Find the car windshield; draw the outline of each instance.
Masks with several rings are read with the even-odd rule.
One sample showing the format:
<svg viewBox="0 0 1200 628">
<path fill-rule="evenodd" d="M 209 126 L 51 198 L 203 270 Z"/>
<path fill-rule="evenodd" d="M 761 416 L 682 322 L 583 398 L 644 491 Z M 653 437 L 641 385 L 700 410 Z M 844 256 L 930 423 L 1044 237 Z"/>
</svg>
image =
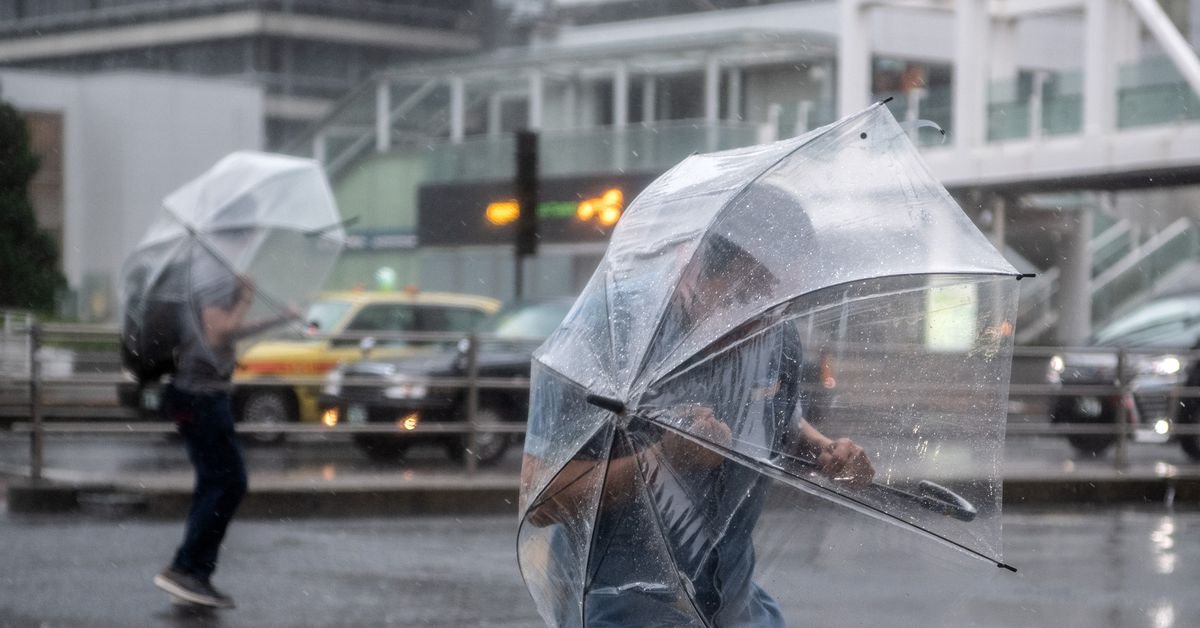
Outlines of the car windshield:
<svg viewBox="0 0 1200 628">
<path fill-rule="evenodd" d="M 1191 347 L 1200 333 L 1200 294 L 1155 300 L 1107 325 L 1094 335 L 1092 344 L 1137 347 Z"/>
<path fill-rule="evenodd" d="M 565 317 L 571 306 L 572 302 L 552 302 L 533 305 L 518 306 L 499 312 L 481 325 L 480 332 L 502 338 L 547 338 Z"/>
<path fill-rule="evenodd" d="M 322 300 L 314 303 L 310 306 L 305 316 L 305 322 L 313 332 L 317 333 L 333 331 L 338 323 L 344 317 L 351 307 L 351 303 L 338 300 Z"/>
</svg>

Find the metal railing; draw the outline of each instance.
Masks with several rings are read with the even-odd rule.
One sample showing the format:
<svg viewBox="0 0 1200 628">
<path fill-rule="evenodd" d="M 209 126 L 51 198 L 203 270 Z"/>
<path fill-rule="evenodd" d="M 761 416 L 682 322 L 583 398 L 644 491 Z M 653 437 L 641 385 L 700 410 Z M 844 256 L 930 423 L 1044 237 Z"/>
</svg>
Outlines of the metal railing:
<svg viewBox="0 0 1200 628">
<path fill-rule="evenodd" d="M 133 380 L 122 372 L 118 358 L 116 330 L 110 327 L 34 323 L 27 326 L 5 328 L 1 341 L 27 340 L 31 355 L 28 372 L 22 376 L 5 375 L 0 383 L 0 423 L 13 432 L 29 434 L 31 478 L 42 478 L 48 434 L 160 434 L 175 431 L 170 422 L 153 420 L 140 410 L 120 407 L 114 398 L 117 388 L 134 386 Z M 1148 394 L 1138 370 L 1148 358 L 1171 354 L 1179 358 L 1182 370 L 1200 359 L 1200 353 L 1187 348 L 1144 350 L 1086 347 L 1016 347 L 1013 360 L 1044 367 L 1053 356 L 1107 356 L 1111 366 L 1109 375 L 1087 383 L 1055 383 L 1037 377 L 1014 381 L 1007 392 L 1011 409 L 1014 401 L 1044 408 L 1031 413 L 1009 413 L 1008 436 L 1015 438 L 1058 436 L 1111 436 L 1116 468 L 1128 465 L 1128 445 L 1135 430 L 1155 427 L 1136 422 L 1139 397 Z M 248 434 L 376 434 L 418 438 L 433 435 L 464 435 L 467 449 L 474 452 L 480 434 L 523 434 L 525 422 L 485 422 L 480 420 L 481 395 L 489 391 L 524 391 L 531 385 L 528 376 L 486 377 L 479 372 L 478 348 L 492 342 L 519 343 L 531 353 L 538 340 L 502 338 L 471 334 L 459 351 L 464 364 L 461 376 L 422 376 L 421 381 L 431 391 L 465 391 L 464 412 L 448 421 L 422 421 L 409 429 L 398 422 L 350 424 L 297 423 L 262 425 L 239 423 L 236 430 Z M 375 341 L 364 358 L 386 360 L 391 352 L 419 351 L 461 343 L 465 336 L 457 333 L 361 333 L 319 336 L 315 339 L 355 344 L 369 337 Z M 1118 401 L 1114 419 L 1094 422 L 1050 421 L 1049 410 L 1058 398 L 1083 396 Z M 323 375 L 300 375 L 273 379 L 236 379 L 237 390 L 282 386 L 318 389 L 330 381 Z M 1187 387 L 1180 381 L 1151 391 L 1169 400 L 1159 406 L 1179 409 L 1183 400 L 1200 397 L 1200 387 Z M 1200 437 L 1199 417 L 1185 417 L 1171 426 L 1171 433 L 1179 437 Z M 923 396 L 953 401 L 959 391 L 954 382 L 932 383 Z M 345 377 L 339 381 L 342 389 L 355 386 L 383 388 L 386 384 L 377 377 Z M 878 352 L 895 348 L 874 346 L 842 352 L 865 365 Z M 479 462 L 474 455 L 463 455 L 464 471 L 474 475 Z M 107 390 L 107 402 L 86 395 L 88 391 Z M 63 352 L 70 350 L 69 364 L 63 365 Z"/>
<path fill-rule="evenodd" d="M 86 325 L 34 324 L 5 329 L 0 341 L 25 341 L 29 343 L 29 368 L 25 374 L 6 374 L 0 381 L 0 424 L 16 432 L 27 432 L 30 437 L 30 477 L 35 480 L 42 478 L 46 434 L 162 434 L 176 431 L 173 424 L 141 409 L 138 396 L 127 398 L 138 407 L 121 407 L 119 389 L 141 392 L 135 380 L 121 369 L 116 328 Z M 435 434 L 465 434 L 467 449 L 474 452 L 479 433 L 523 434 L 524 423 L 486 423 L 478 420 L 480 390 L 528 390 L 529 377 L 485 377 L 478 375 L 478 346 L 494 342 L 526 348 L 531 353 L 540 340 L 471 334 L 466 337 L 466 377 L 429 377 L 422 380 L 432 390 L 465 390 L 467 411 L 455 421 L 424 422 L 410 429 L 391 423 L 328 426 L 321 423 L 293 423 L 277 425 L 237 424 L 239 434 L 301 434 L 305 433 L 374 434 L 420 437 Z M 365 359 L 383 358 L 408 353 L 418 354 L 435 347 L 453 346 L 465 339 L 463 334 L 450 332 L 356 333 L 304 337 L 308 339 L 354 344 L 371 338 L 371 350 L 360 347 Z M 306 387 L 315 391 L 327 383 L 325 375 L 285 375 L 278 377 L 238 377 L 234 379 L 235 396 L 250 389 Z M 348 377 L 340 385 L 385 387 L 378 377 Z M 479 462 L 474 455 L 464 455 L 464 466 L 468 473 L 475 473 Z"/>
</svg>

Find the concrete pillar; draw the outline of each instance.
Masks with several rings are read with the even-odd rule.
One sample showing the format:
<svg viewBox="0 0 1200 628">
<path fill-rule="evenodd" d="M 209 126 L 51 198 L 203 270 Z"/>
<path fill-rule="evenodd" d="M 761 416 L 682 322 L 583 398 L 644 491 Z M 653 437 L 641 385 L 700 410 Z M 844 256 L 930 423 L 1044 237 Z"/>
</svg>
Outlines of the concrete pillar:
<svg viewBox="0 0 1200 628">
<path fill-rule="evenodd" d="M 528 128 L 532 130 L 537 130 L 541 129 L 543 122 L 544 96 L 544 74 L 539 70 L 535 70 L 530 73 L 528 83 L 528 88 L 529 92 L 528 97 L 529 106 L 528 111 Z"/>
<path fill-rule="evenodd" d="M 867 10 L 862 0 L 840 0 L 839 5 L 838 71 L 838 107 L 839 117 L 844 117 L 859 111 L 870 104 L 871 94 L 871 52 Z"/>
<path fill-rule="evenodd" d="M 490 138 L 499 138 L 501 134 L 503 100 L 499 93 L 493 93 L 488 96 L 487 115 L 487 133 Z"/>
<path fill-rule="evenodd" d="M 454 143 L 462 143 L 465 133 L 465 80 L 460 76 L 453 76 L 450 80 L 450 140 Z"/>
<path fill-rule="evenodd" d="M 1003 254 L 1006 243 L 1006 227 L 1008 200 L 1004 195 L 997 194 L 992 197 L 989 209 L 992 215 L 992 224 L 989 238 L 995 248 Z"/>
<path fill-rule="evenodd" d="M 655 76 L 645 76 L 642 80 L 641 118 L 644 123 L 650 123 L 655 121 L 656 117 L 656 105 L 657 97 L 656 90 L 657 82 Z"/>
<path fill-rule="evenodd" d="M 710 57 L 706 60 L 704 76 L 704 114 L 706 126 L 706 151 L 717 151 L 718 145 L 717 126 L 719 122 L 720 88 L 720 66 L 717 57 Z"/>
<path fill-rule="evenodd" d="M 1082 345 L 1091 333 L 1091 276 L 1092 258 L 1089 245 L 1093 227 L 1093 213 L 1091 208 L 1084 208 L 1075 211 L 1073 216 L 1066 217 L 1066 230 L 1062 237 L 1058 299 L 1059 316 L 1056 333 L 1056 342 L 1061 345 Z"/>
<path fill-rule="evenodd" d="M 730 68 L 727 73 L 726 100 L 726 119 L 732 121 L 740 121 L 742 117 L 741 107 L 742 97 L 742 72 L 741 68 Z"/>
<path fill-rule="evenodd" d="M 324 133 L 317 133 L 313 138 L 313 142 L 312 151 L 313 159 L 320 163 L 325 164 L 328 158 L 326 137 Z"/>
<path fill-rule="evenodd" d="M 706 60 L 704 76 L 704 115 L 706 123 L 713 124 L 719 122 L 720 82 L 720 68 L 718 60 L 714 57 L 710 57 Z"/>
<path fill-rule="evenodd" d="M 952 132 L 957 148 L 967 149 L 979 146 L 987 139 L 987 121 L 986 108 L 987 100 L 988 66 L 984 57 L 988 44 L 988 34 L 990 23 L 988 7 L 984 0 L 957 0 L 955 12 L 955 32 L 954 47 Z"/>
<path fill-rule="evenodd" d="M 1115 69 L 1111 62 L 1111 10 L 1112 0 L 1087 0 L 1085 11 L 1084 74 L 1083 81 L 1084 132 L 1086 136 L 1099 137 L 1105 135 L 1115 126 Z"/>
<path fill-rule="evenodd" d="M 613 126 L 618 129 L 622 129 L 628 125 L 629 95 L 629 77 L 627 65 L 621 62 L 614 70 L 613 77 L 612 107 L 613 111 Z"/>
<path fill-rule="evenodd" d="M 829 59 L 819 65 L 820 70 L 818 73 L 820 80 L 818 102 L 823 106 L 833 106 L 836 113 L 835 99 L 837 98 L 836 87 L 837 70 L 834 60 Z"/>
<path fill-rule="evenodd" d="M 615 70 L 613 77 L 613 125 L 614 129 L 613 154 L 613 167 L 619 172 L 627 168 L 628 140 L 625 130 L 628 125 L 629 93 L 629 78 L 627 65 L 620 63 Z"/>
<path fill-rule="evenodd" d="M 797 116 L 793 135 L 798 136 L 810 130 L 814 126 L 811 121 L 811 117 L 813 108 L 813 102 L 805 100 L 798 103 L 797 110 Z M 776 112 L 776 118 L 778 118 L 778 112 Z"/>
<path fill-rule="evenodd" d="M 1048 79 L 1048 74 L 1043 71 L 1035 71 L 1032 77 L 1032 86 L 1028 110 L 1029 120 L 1029 136 L 1031 140 L 1040 140 L 1043 134 L 1044 105 L 1045 101 L 1045 85 Z"/>
<path fill-rule="evenodd" d="M 375 124 L 376 142 L 376 152 L 385 152 L 389 150 L 391 145 L 391 84 L 386 80 L 380 80 L 376 86 Z"/>
</svg>

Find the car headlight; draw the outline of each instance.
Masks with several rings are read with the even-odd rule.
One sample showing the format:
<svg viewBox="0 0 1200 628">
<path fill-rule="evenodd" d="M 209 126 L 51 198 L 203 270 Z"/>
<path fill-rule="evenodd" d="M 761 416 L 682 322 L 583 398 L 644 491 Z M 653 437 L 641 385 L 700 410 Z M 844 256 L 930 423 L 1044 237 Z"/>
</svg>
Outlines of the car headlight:
<svg viewBox="0 0 1200 628">
<path fill-rule="evenodd" d="M 1165 355 L 1152 358 L 1138 365 L 1138 369 L 1139 374 L 1143 374 L 1165 376 L 1178 375 L 1183 369 L 1183 363 L 1177 356 L 1171 355 Z"/>
<path fill-rule="evenodd" d="M 397 374 L 389 377 L 389 386 L 384 389 L 384 397 L 391 399 L 422 399 L 426 397 L 428 390 L 426 383 L 423 381 L 415 379 L 408 375 L 402 374 Z"/>
<path fill-rule="evenodd" d="M 1062 382 L 1062 374 L 1065 369 L 1065 361 L 1062 355 L 1053 355 L 1050 359 L 1048 365 L 1047 376 L 1048 382 L 1056 384 Z"/>
<path fill-rule="evenodd" d="M 333 396 L 339 396 L 343 377 L 341 370 L 333 369 L 328 372 L 325 376 L 322 388 L 322 394 Z"/>
</svg>

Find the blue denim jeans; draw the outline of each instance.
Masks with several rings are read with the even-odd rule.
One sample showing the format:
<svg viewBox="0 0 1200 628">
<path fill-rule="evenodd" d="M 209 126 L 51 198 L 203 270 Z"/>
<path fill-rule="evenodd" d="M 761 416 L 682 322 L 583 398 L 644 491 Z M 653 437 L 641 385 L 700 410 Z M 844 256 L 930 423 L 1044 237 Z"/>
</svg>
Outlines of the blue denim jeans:
<svg viewBox="0 0 1200 628">
<path fill-rule="evenodd" d="M 195 484 L 184 538 L 174 557 L 173 568 L 203 579 L 208 579 L 216 568 L 219 550 L 229 524 L 247 489 L 247 476 L 242 453 L 234 428 L 231 395 L 225 392 L 198 394 L 180 390 L 172 386 L 167 389 L 163 402 L 163 408 L 167 418 L 174 421 L 185 442 L 190 460 L 195 470 Z"/>
</svg>

